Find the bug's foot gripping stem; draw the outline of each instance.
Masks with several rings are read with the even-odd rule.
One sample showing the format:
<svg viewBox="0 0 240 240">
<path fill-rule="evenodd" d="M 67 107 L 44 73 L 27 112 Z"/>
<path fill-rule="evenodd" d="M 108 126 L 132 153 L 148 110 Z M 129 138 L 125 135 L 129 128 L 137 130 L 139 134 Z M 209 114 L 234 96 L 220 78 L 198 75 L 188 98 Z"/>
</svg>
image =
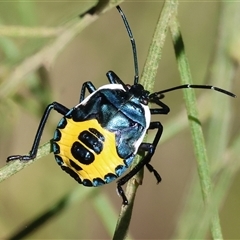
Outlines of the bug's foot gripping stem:
<svg viewBox="0 0 240 240">
<path fill-rule="evenodd" d="M 35 157 L 28 155 L 11 155 L 13 156 L 9 156 L 7 159 L 7 162 L 15 161 L 16 160 L 25 161 L 29 161 L 34 159 L 36 157 L 34 156 Z"/>
</svg>

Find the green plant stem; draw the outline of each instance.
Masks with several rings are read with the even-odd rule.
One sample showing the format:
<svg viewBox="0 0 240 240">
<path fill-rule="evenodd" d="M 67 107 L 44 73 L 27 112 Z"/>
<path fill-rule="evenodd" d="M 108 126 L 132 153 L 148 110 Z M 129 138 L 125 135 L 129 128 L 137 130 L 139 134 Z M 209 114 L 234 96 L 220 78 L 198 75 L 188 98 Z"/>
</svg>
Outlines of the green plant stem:
<svg viewBox="0 0 240 240">
<path fill-rule="evenodd" d="M 177 0 L 166 0 L 161 14 L 159 17 L 150 46 L 142 74 L 140 81 L 140 84 L 142 84 L 144 88 L 150 92 L 153 92 L 154 88 L 154 84 L 156 77 L 158 68 L 162 53 L 162 51 L 166 38 L 169 24 L 172 18 L 177 14 L 178 2 Z"/>
<path fill-rule="evenodd" d="M 194 149 L 197 161 L 197 166 L 202 194 L 205 206 L 209 204 L 209 200 L 212 192 L 212 185 L 211 181 L 210 170 L 207 156 L 206 151 L 205 143 L 201 126 L 196 108 L 196 99 L 194 91 L 185 90 L 184 93 L 185 102 L 188 115 L 189 121 L 194 147 Z M 174 45 L 175 52 L 182 83 L 185 84 L 192 84 L 192 79 L 188 62 L 186 55 L 182 38 L 179 25 L 177 18 L 171 22 L 170 29 Z M 215 209 L 213 210 L 211 231 L 213 239 L 222 239 L 221 227 L 217 210 L 213 205 Z"/>
<path fill-rule="evenodd" d="M 184 95 L 187 112 L 193 140 L 194 144 L 195 152 L 198 162 L 198 166 L 199 176 L 201 180 L 202 193 L 204 201 L 207 201 L 209 194 L 211 190 L 211 183 L 209 166 L 206 152 L 203 134 L 196 107 L 196 99 L 194 91 L 184 90 Z M 182 84 L 191 84 L 193 83 L 188 62 L 186 55 L 182 38 L 179 25 L 177 19 L 171 22 L 170 29 L 172 36 L 176 56 Z"/>
<path fill-rule="evenodd" d="M 64 31 L 64 28 L 60 27 L 51 27 L 53 28 L 47 27 L 36 27 L 16 26 L 0 26 L 0 34 L 1 36 L 14 37 L 34 38 L 56 37 L 61 34 L 62 31 Z"/>
<path fill-rule="evenodd" d="M 205 207 L 205 211 L 199 211 L 199 214 L 196 213 L 196 209 L 202 209 L 200 205 L 196 206 L 196 202 L 199 198 L 198 189 L 198 181 L 195 179 L 192 184 L 190 192 L 191 196 L 189 200 L 187 198 L 188 204 L 183 211 L 184 214 L 180 221 L 178 229 L 178 233 L 174 238 L 204 238 L 208 232 L 210 219 L 213 215 L 213 210 L 216 211 L 222 204 L 223 200 L 224 200 L 239 167 L 238 159 L 239 154 L 237 154 L 238 148 L 232 147 L 226 151 L 226 149 L 229 143 L 229 136 L 233 118 L 230 100 L 232 104 L 234 99 L 228 98 L 219 94 L 213 94 L 211 102 L 215 107 L 212 108 L 211 119 L 209 126 L 207 148 L 208 146 L 209 157 L 212 168 L 211 167 L 212 176 L 217 177 L 218 180 L 210 198 L 210 204 Z M 239 49 L 239 33 L 236 29 L 240 20 L 239 15 L 239 4 L 226 1 L 222 1 L 219 18 L 219 24 L 217 36 L 217 42 L 212 65 L 208 68 L 211 69 L 210 81 L 213 85 L 217 84 L 225 89 L 230 90 L 231 86 L 233 80 L 240 62 L 240 56 L 236 50 Z M 213 217 L 212 222 L 212 235 L 214 239 L 221 239 L 222 235 L 219 222 L 219 219 L 215 211 L 217 217 Z M 184 222 L 192 223 L 190 225 L 184 226 Z M 239 146 L 239 139 L 234 141 Z M 196 225 L 198 225 L 197 232 L 196 229 Z"/>
<path fill-rule="evenodd" d="M 177 12 L 177 5 L 178 7 L 177 1 L 173 0 L 168 0 L 164 2 L 164 6 L 157 22 L 151 44 L 149 49 L 148 54 L 143 71 L 140 82 L 144 87 L 146 89 L 152 92 L 154 87 L 154 84 L 160 59 L 161 59 L 162 48 L 163 48 L 167 33 L 168 26 L 171 19 Z M 118 221 L 113 239 L 123 239 L 126 237 L 132 214 L 133 205 L 136 193 L 138 186 L 142 183 L 143 177 L 143 172 L 141 171 L 133 177 L 128 183 L 126 189 L 126 197 L 128 198 L 129 204 L 126 206 L 122 206 Z M 133 167 L 142 159 L 138 156 L 134 162 Z"/>
<path fill-rule="evenodd" d="M 37 160 L 43 157 L 48 155 L 51 151 L 51 149 L 50 142 L 48 142 L 39 147 L 37 155 L 35 159 L 30 161 L 24 161 L 17 160 L 7 163 L 7 165 L 6 165 L 0 169 L 0 183 L 18 172 L 31 164 Z"/>
</svg>

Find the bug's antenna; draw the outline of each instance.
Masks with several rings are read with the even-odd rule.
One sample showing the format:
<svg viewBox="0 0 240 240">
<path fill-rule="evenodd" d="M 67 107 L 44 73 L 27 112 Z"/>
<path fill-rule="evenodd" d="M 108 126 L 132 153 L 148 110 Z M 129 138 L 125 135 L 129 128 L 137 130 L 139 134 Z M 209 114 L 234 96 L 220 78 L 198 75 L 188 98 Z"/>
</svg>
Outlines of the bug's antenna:
<svg viewBox="0 0 240 240">
<path fill-rule="evenodd" d="M 116 6 L 116 7 L 120 14 L 122 18 L 127 31 L 131 42 L 133 54 L 134 62 L 135 75 L 134 78 L 134 84 L 137 84 L 138 83 L 139 75 L 138 64 L 137 53 L 135 40 L 133 36 L 132 32 L 125 15 L 120 7 L 121 6 Z"/>
<path fill-rule="evenodd" d="M 200 85 L 188 84 L 184 84 L 186 85 L 182 85 L 167 89 L 157 92 L 154 93 L 150 95 L 151 97 L 151 95 L 157 97 L 155 96 L 161 97 L 163 94 L 164 93 L 180 89 L 187 88 L 194 88 L 205 89 L 209 89 L 217 91 L 230 96 L 232 97 L 236 97 L 236 95 L 228 91 L 214 86 L 208 85 Z"/>
</svg>

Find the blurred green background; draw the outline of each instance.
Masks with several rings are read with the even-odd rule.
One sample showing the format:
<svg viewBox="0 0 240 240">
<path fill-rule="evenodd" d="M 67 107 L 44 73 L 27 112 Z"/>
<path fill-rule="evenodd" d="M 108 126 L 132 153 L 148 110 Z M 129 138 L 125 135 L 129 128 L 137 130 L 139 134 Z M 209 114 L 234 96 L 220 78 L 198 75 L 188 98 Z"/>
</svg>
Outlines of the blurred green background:
<svg viewBox="0 0 240 240">
<path fill-rule="evenodd" d="M 70 108 L 77 104 L 82 83 L 90 80 L 98 87 L 108 82 L 104 74 L 109 70 L 115 71 L 125 83 L 132 84 L 134 75 L 131 47 L 126 31 L 117 10 L 113 8 L 79 34 L 58 55 L 52 66 L 45 62 L 42 68 L 23 76 L 10 94 L 0 95 L 1 103 L 0 107 L 1 121 L 0 147 L 1 167 L 5 165 L 6 157 L 13 154 L 22 154 L 29 151 L 44 107 L 52 101 L 57 101 Z M 184 206 L 188 205 L 188 189 L 196 173 L 195 159 L 189 130 L 185 129 L 159 146 L 151 164 L 159 171 L 163 179 L 162 184 L 156 185 L 154 177 L 146 171 L 143 185 L 138 189 L 130 230 L 133 239 L 168 239 L 173 237 L 180 220 L 180 216 Z M 91 192 L 95 189 L 84 189 L 59 168 L 51 154 L 1 183 L 0 188 L 0 238 L 5 239 L 54 203 L 63 195 L 76 188 L 85 192 Z M 195 84 L 208 83 L 209 67 L 217 40 L 217 30 L 220 5 L 219 1 L 180 1 L 179 16 L 182 32 Z M 94 2 L 79 1 L 75 2 L 0 2 L 0 26 L 26 26 L 35 28 L 42 27 L 60 27 L 74 20 L 78 21 L 78 15 L 92 6 Z M 80 202 L 76 201 L 60 214 L 56 216 L 27 238 L 30 239 L 110 239 L 109 235 L 90 197 Z M 143 67 L 156 22 L 163 5 L 162 1 L 147 2 L 127 1 L 121 5 L 128 19 L 137 44 L 140 72 Z M 49 44 L 54 41 L 55 37 L 21 37 L 0 35 L 0 56 L 1 60 L 0 71 L 1 82 L 4 83 L 10 74 L 25 61 Z M 236 174 L 221 206 L 220 212 L 223 234 L 226 239 L 240 239 L 239 217 L 240 213 L 240 194 L 239 190 L 240 176 Z M 159 67 L 157 81 L 155 85 L 156 91 L 180 84 L 179 76 L 170 36 L 168 36 Z M 182 91 L 167 94 L 164 101 L 171 109 L 169 116 L 156 116 L 164 125 L 175 119 L 183 111 Z M 117 214 L 122 200 L 116 195 L 115 183 L 97 189 L 99 193 L 108 196 Z M 231 130 L 230 141 L 239 136 L 239 99 L 230 99 L 234 118 Z M 42 143 L 51 139 L 55 127 L 61 116 L 53 112 L 42 138 Z M 233 88 L 235 94 L 240 95 L 238 70 L 236 74 Z M 199 98 L 220 93 L 198 90 L 197 94 Z M 208 122 L 203 121 L 203 130 L 207 132 Z M 203 105 L 198 111 L 204 114 L 205 109 Z M 108 206 L 104 204 L 104 210 L 108 215 Z M 222 95 L 222 101 L 229 97 Z M 117 218 L 110 221 L 116 222 Z M 221 107 L 221 104 L 213 107 Z M 216 136 L 216 142 L 220 136 Z M 177 119 L 174 124 L 178 124 Z"/>
</svg>

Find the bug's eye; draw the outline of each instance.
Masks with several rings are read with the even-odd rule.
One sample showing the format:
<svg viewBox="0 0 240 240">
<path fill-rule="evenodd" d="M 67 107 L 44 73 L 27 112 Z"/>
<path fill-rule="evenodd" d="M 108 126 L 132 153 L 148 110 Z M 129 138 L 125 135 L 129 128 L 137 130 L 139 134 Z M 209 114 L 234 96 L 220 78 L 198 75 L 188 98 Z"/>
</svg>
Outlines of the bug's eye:
<svg viewBox="0 0 240 240">
<path fill-rule="evenodd" d="M 131 88 L 131 85 L 130 84 L 126 84 L 126 88 L 129 89 Z"/>
</svg>

